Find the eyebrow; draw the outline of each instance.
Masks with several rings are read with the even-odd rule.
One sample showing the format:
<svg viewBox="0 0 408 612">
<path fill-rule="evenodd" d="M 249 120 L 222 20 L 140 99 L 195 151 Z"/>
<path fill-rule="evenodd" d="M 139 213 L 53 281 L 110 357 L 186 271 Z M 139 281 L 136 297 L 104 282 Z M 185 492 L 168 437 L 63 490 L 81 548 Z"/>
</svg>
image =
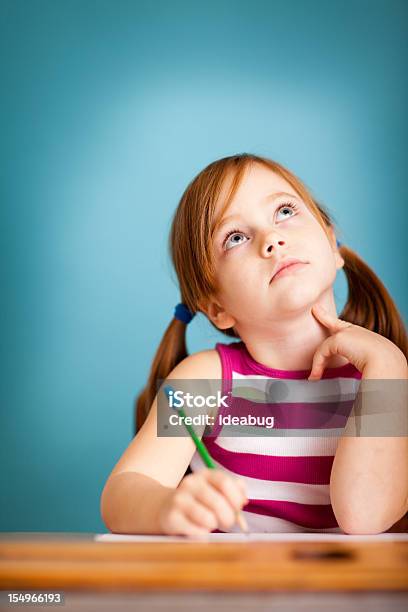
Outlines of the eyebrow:
<svg viewBox="0 0 408 612">
<path fill-rule="evenodd" d="M 262 201 L 267 202 L 273 201 L 277 198 L 281 196 L 287 196 L 292 198 L 296 198 L 299 196 L 285 192 L 275 192 L 277 193 L 270 194 L 265 197 Z M 234 219 L 240 219 L 241 215 L 237 214 L 235 215 L 231 215 L 227 217 L 224 218 L 221 222 L 218 227 L 217 232 L 218 233 L 223 226 L 230 221 Z"/>
</svg>

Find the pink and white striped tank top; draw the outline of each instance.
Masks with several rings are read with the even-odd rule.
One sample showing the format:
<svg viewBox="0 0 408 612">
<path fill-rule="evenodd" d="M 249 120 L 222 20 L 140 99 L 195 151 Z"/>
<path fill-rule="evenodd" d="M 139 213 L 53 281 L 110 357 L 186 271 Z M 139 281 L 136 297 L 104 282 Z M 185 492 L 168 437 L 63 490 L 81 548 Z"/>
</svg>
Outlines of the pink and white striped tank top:
<svg viewBox="0 0 408 612">
<path fill-rule="evenodd" d="M 215 347 L 221 357 L 222 371 L 222 395 L 229 395 L 228 408 L 220 407 L 218 413 L 223 415 L 221 426 L 216 424 L 209 435 L 204 432 L 203 440 L 217 468 L 244 480 L 249 502 L 242 510 L 251 532 L 328 532 L 341 533 L 331 505 L 329 487 L 331 470 L 337 446 L 358 390 L 361 373 L 350 363 L 340 367 L 325 369 L 320 381 L 307 381 L 310 370 L 282 370 L 270 368 L 255 361 L 242 342 L 217 343 Z M 226 416 L 266 414 L 273 415 L 273 429 L 258 424 L 255 429 L 246 426 L 238 435 L 233 435 L 234 428 L 224 426 Z M 193 472 L 204 468 L 202 460 L 196 450 L 189 464 Z M 239 526 L 235 525 L 228 531 L 240 532 Z M 233 397 L 237 387 L 241 391 Z"/>
</svg>

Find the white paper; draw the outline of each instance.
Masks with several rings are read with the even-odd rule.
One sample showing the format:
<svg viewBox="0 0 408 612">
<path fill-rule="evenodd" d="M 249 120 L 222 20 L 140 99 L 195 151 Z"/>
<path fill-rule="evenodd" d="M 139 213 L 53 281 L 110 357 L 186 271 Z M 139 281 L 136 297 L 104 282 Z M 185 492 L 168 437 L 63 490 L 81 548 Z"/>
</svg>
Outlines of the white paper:
<svg viewBox="0 0 408 612">
<path fill-rule="evenodd" d="M 260 541 L 283 542 L 295 542 L 308 541 L 306 542 L 370 541 L 374 542 L 381 541 L 408 541 L 408 533 L 390 533 L 359 535 L 322 533 L 317 532 L 315 533 L 212 533 L 201 536 L 183 536 L 147 535 L 132 535 L 105 533 L 95 535 L 94 540 L 104 542 L 191 542 L 195 543 L 200 542 L 208 543 L 217 542 L 247 542 Z"/>
</svg>

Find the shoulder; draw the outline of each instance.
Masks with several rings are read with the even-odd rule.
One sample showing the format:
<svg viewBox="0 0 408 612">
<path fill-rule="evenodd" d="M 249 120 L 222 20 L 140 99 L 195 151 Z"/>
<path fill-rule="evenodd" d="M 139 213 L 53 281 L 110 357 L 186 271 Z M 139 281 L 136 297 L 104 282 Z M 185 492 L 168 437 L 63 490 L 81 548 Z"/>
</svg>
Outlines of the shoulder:
<svg viewBox="0 0 408 612">
<path fill-rule="evenodd" d="M 202 389 L 202 393 L 207 394 L 211 388 L 211 393 L 218 389 L 222 383 L 222 366 L 220 357 L 216 349 L 210 349 L 197 352 L 186 357 L 174 368 L 166 378 L 166 380 L 176 379 L 183 380 L 189 380 L 193 379 L 197 380 L 204 379 L 204 388 L 196 384 L 194 389 Z M 207 406 L 207 410 L 210 415 L 213 415 L 214 408 Z M 208 389 L 208 383 L 210 386 Z"/>
<path fill-rule="evenodd" d="M 216 349 L 208 349 L 191 354 L 186 357 L 173 369 L 168 377 L 214 379 L 221 379 L 222 375 L 222 367 L 220 357 Z"/>
</svg>

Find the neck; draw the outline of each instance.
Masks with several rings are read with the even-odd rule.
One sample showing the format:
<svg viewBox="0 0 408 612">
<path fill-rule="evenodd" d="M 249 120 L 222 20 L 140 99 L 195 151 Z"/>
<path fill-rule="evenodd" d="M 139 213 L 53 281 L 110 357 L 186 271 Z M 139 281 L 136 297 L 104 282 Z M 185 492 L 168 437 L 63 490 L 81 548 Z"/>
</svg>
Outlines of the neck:
<svg viewBox="0 0 408 612">
<path fill-rule="evenodd" d="M 292 314 L 285 319 L 280 318 L 279 321 L 268 321 L 267 326 L 253 328 L 255 327 L 236 326 L 237 331 L 253 359 L 259 363 L 271 368 L 289 370 L 309 370 L 312 366 L 313 357 L 317 349 L 330 334 L 327 328 L 318 321 L 311 312 L 311 306 L 296 315 Z M 330 314 L 337 317 L 336 308 L 333 295 L 320 299 L 319 303 L 328 310 Z M 349 363 L 347 359 L 340 355 L 333 355 L 328 361 L 324 368 L 338 367 Z"/>
</svg>

